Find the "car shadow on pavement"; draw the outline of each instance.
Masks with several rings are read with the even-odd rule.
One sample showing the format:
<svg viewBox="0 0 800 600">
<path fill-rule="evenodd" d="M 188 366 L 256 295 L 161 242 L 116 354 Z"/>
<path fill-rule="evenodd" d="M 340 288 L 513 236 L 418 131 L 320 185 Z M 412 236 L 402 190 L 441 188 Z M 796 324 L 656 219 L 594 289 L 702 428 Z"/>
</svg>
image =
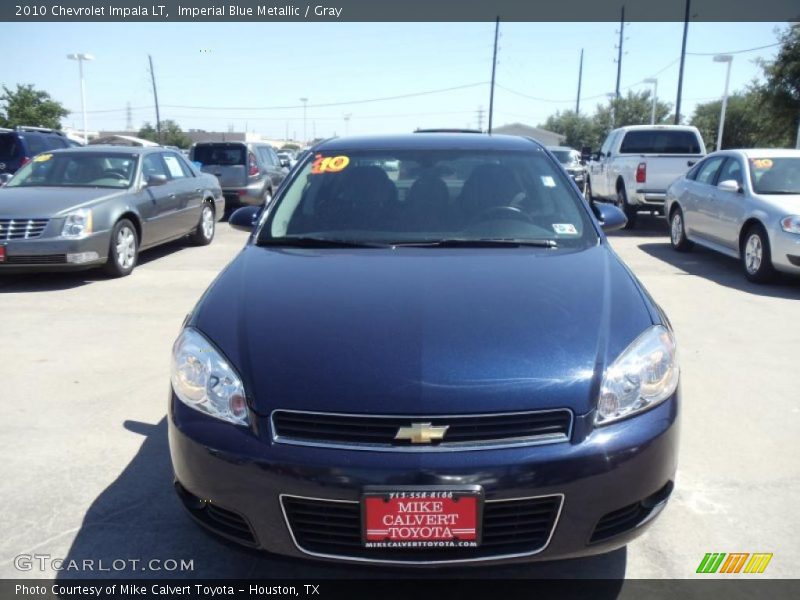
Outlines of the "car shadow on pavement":
<svg viewBox="0 0 800 600">
<path fill-rule="evenodd" d="M 90 505 L 63 564 L 83 565 L 85 560 L 101 561 L 108 570 L 103 572 L 61 569 L 58 579 L 122 577 L 128 578 L 279 579 L 301 578 L 310 579 L 373 578 L 510 578 L 575 580 L 576 591 L 580 589 L 580 580 L 595 579 L 612 580 L 612 585 L 602 587 L 616 591 L 607 598 L 616 598 L 625 575 L 627 557 L 625 548 L 595 557 L 517 565 L 448 569 L 439 568 L 415 570 L 355 565 L 341 565 L 283 557 L 241 547 L 202 529 L 185 512 L 173 490 L 173 479 L 167 439 L 166 417 L 154 425 L 132 421 L 123 424 L 129 435 L 144 436 L 143 443 L 136 455 L 119 475 Z M 161 561 L 151 566 L 166 565 L 168 560 L 192 562 L 192 570 L 149 570 L 150 561 Z"/>
<path fill-rule="evenodd" d="M 740 261 L 697 245 L 689 252 L 676 252 L 668 241 L 664 243 L 640 243 L 639 248 L 646 253 L 688 274 L 704 278 L 723 286 L 758 296 L 792 299 L 800 299 L 800 279 L 779 273 L 772 284 L 757 284 L 746 280 Z"/>
<path fill-rule="evenodd" d="M 637 217 L 637 221 L 634 229 L 623 229 L 607 233 L 609 237 L 660 237 L 669 235 L 667 220 L 662 216 L 649 213 L 640 213 Z"/>
</svg>

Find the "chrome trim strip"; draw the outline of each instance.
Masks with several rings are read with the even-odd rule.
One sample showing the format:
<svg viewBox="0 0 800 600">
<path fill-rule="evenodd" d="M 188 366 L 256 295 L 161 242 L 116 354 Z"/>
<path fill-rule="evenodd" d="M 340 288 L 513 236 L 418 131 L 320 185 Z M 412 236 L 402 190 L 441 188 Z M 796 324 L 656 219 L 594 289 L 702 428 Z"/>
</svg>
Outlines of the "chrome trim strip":
<svg viewBox="0 0 800 600">
<path fill-rule="evenodd" d="M 366 563 L 401 565 L 418 565 L 451 564 L 481 562 L 526 557 L 541 553 L 548 547 L 560 520 L 564 504 L 565 495 L 562 493 L 534 496 L 489 500 L 484 500 L 485 504 L 556 497 L 560 498 L 558 510 L 548 537 L 542 546 L 531 551 L 518 553 L 461 559 L 439 560 L 406 560 L 375 559 L 344 555 L 339 555 L 315 552 L 304 549 L 298 542 L 290 525 L 283 501 L 284 497 L 325 502 L 334 502 L 352 504 L 359 504 L 359 501 L 320 498 L 287 494 L 279 494 L 279 501 L 284 520 L 296 549 L 309 556 L 320 558 Z"/>
<path fill-rule="evenodd" d="M 564 408 L 533 411 L 522 411 L 491 413 L 435 415 L 376 415 L 353 413 L 343 413 L 281 409 L 274 409 L 269 416 L 270 433 L 273 443 L 324 448 L 388 452 L 438 452 L 499 449 L 567 442 L 572 438 L 574 415 L 572 410 Z M 274 418 L 277 412 L 300 414 L 363 418 L 407 419 L 417 421 L 424 419 L 445 419 L 545 414 L 566 412 L 569 416 L 569 424 L 566 434 L 549 434 L 519 438 L 509 438 L 505 440 L 490 440 L 483 442 L 458 442 L 444 443 L 437 446 L 395 446 L 383 444 L 307 440 L 281 436 L 276 433 Z"/>
</svg>

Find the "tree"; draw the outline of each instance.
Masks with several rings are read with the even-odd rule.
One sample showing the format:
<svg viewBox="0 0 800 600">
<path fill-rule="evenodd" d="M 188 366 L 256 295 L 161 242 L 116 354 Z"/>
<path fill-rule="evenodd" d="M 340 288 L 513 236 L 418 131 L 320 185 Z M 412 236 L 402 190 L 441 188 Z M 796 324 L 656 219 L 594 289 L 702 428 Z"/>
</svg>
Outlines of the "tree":
<svg viewBox="0 0 800 600">
<path fill-rule="evenodd" d="M 800 117 L 800 24 L 793 24 L 779 35 L 781 46 L 774 61 L 770 62 L 761 62 L 766 81 L 759 89 L 762 99 L 762 110 L 769 114 L 769 119 L 763 119 L 764 137 L 774 146 L 794 146 L 797 140 L 798 124 Z"/>
<path fill-rule="evenodd" d="M 540 127 L 566 136 L 566 145 L 579 149 L 585 146 L 593 147 L 597 147 L 599 143 L 592 119 L 590 117 L 568 110 L 561 112 L 557 112 L 549 117 Z"/>
<path fill-rule="evenodd" d="M 605 105 L 598 105 L 593 119 L 596 130 L 602 133 L 598 136 L 604 139 L 612 127 L 616 128 L 631 125 L 650 124 L 652 112 L 652 96 L 649 90 L 639 92 L 628 91 L 627 96 L 612 99 Z M 671 104 L 656 100 L 655 124 L 664 123 L 670 114 Z"/>
<path fill-rule="evenodd" d="M 60 119 L 68 115 L 69 111 L 60 103 L 51 98 L 49 94 L 41 90 L 36 90 L 33 85 L 23 85 L 17 84 L 17 88 L 14 92 L 4 85 L 2 86 L 3 94 L 0 98 L 0 127 L 32 126 L 45 127 L 53 129 L 61 129 Z"/>
<path fill-rule="evenodd" d="M 184 133 L 179 125 L 173 120 L 168 119 L 161 122 L 161 139 L 159 140 L 158 133 L 152 123 L 146 122 L 138 132 L 138 137 L 157 142 L 163 145 L 174 146 L 181 148 L 188 148 L 192 143 L 191 138 Z"/>
<path fill-rule="evenodd" d="M 729 96 L 727 105 L 722 144 L 722 148 L 749 148 L 767 145 L 771 145 L 768 121 L 761 107 L 764 98 L 758 89 L 750 89 Z M 709 151 L 716 149 L 716 145 L 721 109 L 721 99 L 697 105 L 691 119 L 691 124 L 699 129 Z"/>
</svg>

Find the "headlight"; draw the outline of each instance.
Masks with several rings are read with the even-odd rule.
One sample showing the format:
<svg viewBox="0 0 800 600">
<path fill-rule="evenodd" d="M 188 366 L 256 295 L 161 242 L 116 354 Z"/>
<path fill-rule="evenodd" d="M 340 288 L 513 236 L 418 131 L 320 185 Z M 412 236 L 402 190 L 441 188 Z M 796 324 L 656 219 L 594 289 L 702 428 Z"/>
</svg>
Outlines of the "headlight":
<svg viewBox="0 0 800 600">
<path fill-rule="evenodd" d="M 673 335 L 664 326 L 653 326 L 640 335 L 606 370 L 601 384 L 599 401 L 595 421 L 596 425 L 603 425 L 646 410 L 660 403 L 672 395 L 677 388 L 679 376 L 679 369 L 676 357 L 676 345 Z"/>
<path fill-rule="evenodd" d="M 781 220 L 781 226 L 784 231 L 789 233 L 800 234 L 800 216 L 796 215 L 791 216 L 787 216 Z"/>
<path fill-rule="evenodd" d="M 176 396 L 186 405 L 199 411 L 220 419 L 239 425 L 248 425 L 248 415 L 243 386 L 239 376 L 226 360 L 202 334 L 191 328 L 184 328 L 173 346 L 171 372 L 171 383 Z"/>
<path fill-rule="evenodd" d="M 92 233 L 92 211 L 89 209 L 79 209 L 68 214 L 64 223 L 61 235 L 64 237 L 81 237 Z"/>
</svg>

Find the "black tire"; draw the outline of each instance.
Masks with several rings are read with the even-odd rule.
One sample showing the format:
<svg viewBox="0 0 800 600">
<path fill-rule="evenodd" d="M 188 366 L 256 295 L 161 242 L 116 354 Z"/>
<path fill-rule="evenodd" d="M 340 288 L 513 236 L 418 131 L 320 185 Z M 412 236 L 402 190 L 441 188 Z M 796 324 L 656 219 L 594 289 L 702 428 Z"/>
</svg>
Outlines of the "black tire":
<svg viewBox="0 0 800 600">
<path fill-rule="evenodd" d="M 108 259 L 104 267 L 105 272 L 113 277 L 123 277 L 129 275 L 136 266 L 138 259 L 139 240 L 136 228 L 129 219 L 121 219 L 112 227 Z"/>
<path fill-rule="evenodd" d="M 627 218 L 627 222 L 623 229 L 630 230 L 635 228 L 638 215 L 638 212 L 635 207 L 631 206 L 628 202 L 626 192 L 624 186 L 617 186 L 617 196 L 615 204 L 622 210 L 623 210 Z"/>
<path fill-rule="evenodd" d="M 762 225 L 754 225 L 749 228 L 744 236 L 740 253 L 743 268 L 747 279 L 756 283 L 769 283 L 775 278 L 776 273 L 772 263 L 769 239 Z"/>
<path fill-rule="evenodd" d="M 695 244 L 686 237 L 685 223 L 682 211 L 678 206 L 672 210 L 670 217 L 670 242 L 674 250 L 681 252 L 689 252 Z"/>
<path fill-rule="evenodd" d="M 203 246 L 210 244 L 214 237 L 215 231 L 216 217 L 213 204 L 207 200 L 203 205 L 199 221 L 196 227 L 190 235 L 190 240 L 194 245 Z"/>
</svg>

